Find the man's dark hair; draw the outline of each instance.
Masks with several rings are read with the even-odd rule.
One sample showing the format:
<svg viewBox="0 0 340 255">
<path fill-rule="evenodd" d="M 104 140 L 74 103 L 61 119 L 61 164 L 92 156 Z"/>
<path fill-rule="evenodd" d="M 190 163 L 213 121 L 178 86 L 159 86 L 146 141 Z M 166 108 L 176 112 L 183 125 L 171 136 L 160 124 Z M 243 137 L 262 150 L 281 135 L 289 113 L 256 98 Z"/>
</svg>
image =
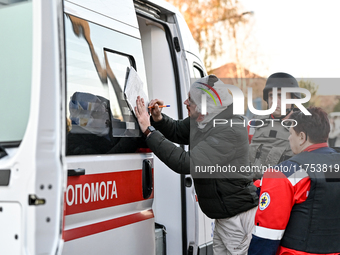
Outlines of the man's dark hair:
<svg viewBox="0 0 340 255">
<path fill-rule="evenodd" d="M 310 142 L 315 144 L 318 143 L 322 143 L 327 142 L 328 136 L 330 131 L 330 127 L 329 120 L 325 111 L 318 107 L 310 107 L 306 109 L 313 115 L 306 115 L 300 111 L 294 112 L 289 118 L 296 120 L 297 124 L 293 129 L 297 133 L 304 132 L 309 139 Z"/>
</svg>

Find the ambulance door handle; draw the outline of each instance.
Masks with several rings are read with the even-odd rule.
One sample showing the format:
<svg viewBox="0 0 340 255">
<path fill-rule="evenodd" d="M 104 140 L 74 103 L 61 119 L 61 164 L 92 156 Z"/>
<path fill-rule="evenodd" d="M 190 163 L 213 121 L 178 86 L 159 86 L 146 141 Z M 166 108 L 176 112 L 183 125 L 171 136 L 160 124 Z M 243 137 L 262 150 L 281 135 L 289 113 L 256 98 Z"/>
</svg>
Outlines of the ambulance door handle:
<svg viewBox="0 0 340 255">
<path fill-rule="evenodd" d="M 142 175 L 142 183 L 143 197 L 144 199 L 148 199 L 151 196 L 153 188 L 153 183 L 152 166 L 150 160 L 145 159 L 143 160 Z"/>
<path fill-rule="evenodd" d="M 83 168 L 78 168 L 76 169 L 68 169 L 68 176 L 78 176 L 85 175 L 85 169 Z"/>
</svg>

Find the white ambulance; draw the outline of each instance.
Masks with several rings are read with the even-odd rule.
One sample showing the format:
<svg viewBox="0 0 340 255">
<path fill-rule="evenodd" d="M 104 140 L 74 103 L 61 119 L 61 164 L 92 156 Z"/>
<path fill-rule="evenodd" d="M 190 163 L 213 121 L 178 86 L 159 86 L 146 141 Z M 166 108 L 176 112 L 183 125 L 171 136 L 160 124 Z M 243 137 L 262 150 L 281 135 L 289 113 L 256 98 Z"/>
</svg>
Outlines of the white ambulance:
<svg viewBox="0 0 340 255">
<path fill-rule="evenodd" d="M 35 254 L 106 254 L 135 255 L 166 254 L 170 255 L 187 254 L 212 255 L 213 221 L 204 216 L 197 203 L 191 177 L 176 174 L 157 159 L 145 145 L 144 139 L 123 95 L 127 68 L 134 68 L 143 82 L 145 93 L 151 98 L 161 98 L 172 107 L 164 109 L 165 113 L 176 119 L 188 116 L 182 102 L 187 98 L 191 78 L 199 78 L 206 74 L 195 43 L 183 18 L 175 8 L 164 1 L 126 0 L 0 0 L 0 174 L 0 255 Z"/>
</svg>

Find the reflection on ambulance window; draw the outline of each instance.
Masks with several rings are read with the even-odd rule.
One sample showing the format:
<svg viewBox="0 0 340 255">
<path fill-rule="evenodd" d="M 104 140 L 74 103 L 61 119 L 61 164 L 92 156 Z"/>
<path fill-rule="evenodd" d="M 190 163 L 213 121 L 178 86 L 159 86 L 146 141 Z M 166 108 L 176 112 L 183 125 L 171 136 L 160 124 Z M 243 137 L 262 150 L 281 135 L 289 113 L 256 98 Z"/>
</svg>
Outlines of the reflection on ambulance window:
<svg viewBox="0 0 340 255">
<path fill-rule="evenodd" d="M 134 58 L 127 54 L 111 50 L 101 46 L 104 40 L 112 31 L 73 16 L 69 15 L 65 19 L 66 41 L 67 92 L 67 106 L 68 126 L 66 155 L 73 155 L 97 154 L 116 153 L 130 153 L 135 152 L 141 147 L 145 147 L 144 139 L 141 138 L 141 132 L 137 121 L 130 110 L 123 94 L 126 75 L 126 70 L 132 66 L 136 68 Z"/>
</svg>

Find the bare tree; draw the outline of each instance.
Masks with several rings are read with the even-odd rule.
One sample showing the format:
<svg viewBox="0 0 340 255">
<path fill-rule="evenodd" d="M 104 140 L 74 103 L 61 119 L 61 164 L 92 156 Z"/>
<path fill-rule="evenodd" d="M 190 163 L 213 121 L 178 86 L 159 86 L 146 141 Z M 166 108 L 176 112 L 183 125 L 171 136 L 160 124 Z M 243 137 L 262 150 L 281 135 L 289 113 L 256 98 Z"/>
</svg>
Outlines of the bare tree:
<svg viewBox="0 0 340 255">
<path fill-rule="evenodd" d="M 298 82 L 299 86 L 299 87 L 307 89 L 311 94 L 311 99 L 307 102 L 302 105 L 306 106 L 304 107 L 315 106 L 317 97 L 316 92 L 317 94 L 318 89 L 318 85 L 317 85 L 313 82 L 309 80 L 301 80 Z"/>
<path fill-rule="evenodd" d="M 237 0 L 209 0 L 205 1 L 197 0 L 167 0 L 178 8 L 183 15 L 195 40 L 197 41 L 199 48 L 204 57 L 204 63 L 207 69 L 210 70 L 212 66 L 212 62 L 218 57 L 222 55 L 224 51 L 223 46 L 224 44 L 234 38 L 236 43 L 236 31 L 239 24 L 246 24 L 248 20 L 246 17 L 249 12 L 241 12 L 242 7 Z"/>
<path fill-rule="evenodd" d="M 340 101 L 338 98 L 337 104 L 334 106 L 333 111 L 334 112 L 340 112 Z"/>
</svg>

